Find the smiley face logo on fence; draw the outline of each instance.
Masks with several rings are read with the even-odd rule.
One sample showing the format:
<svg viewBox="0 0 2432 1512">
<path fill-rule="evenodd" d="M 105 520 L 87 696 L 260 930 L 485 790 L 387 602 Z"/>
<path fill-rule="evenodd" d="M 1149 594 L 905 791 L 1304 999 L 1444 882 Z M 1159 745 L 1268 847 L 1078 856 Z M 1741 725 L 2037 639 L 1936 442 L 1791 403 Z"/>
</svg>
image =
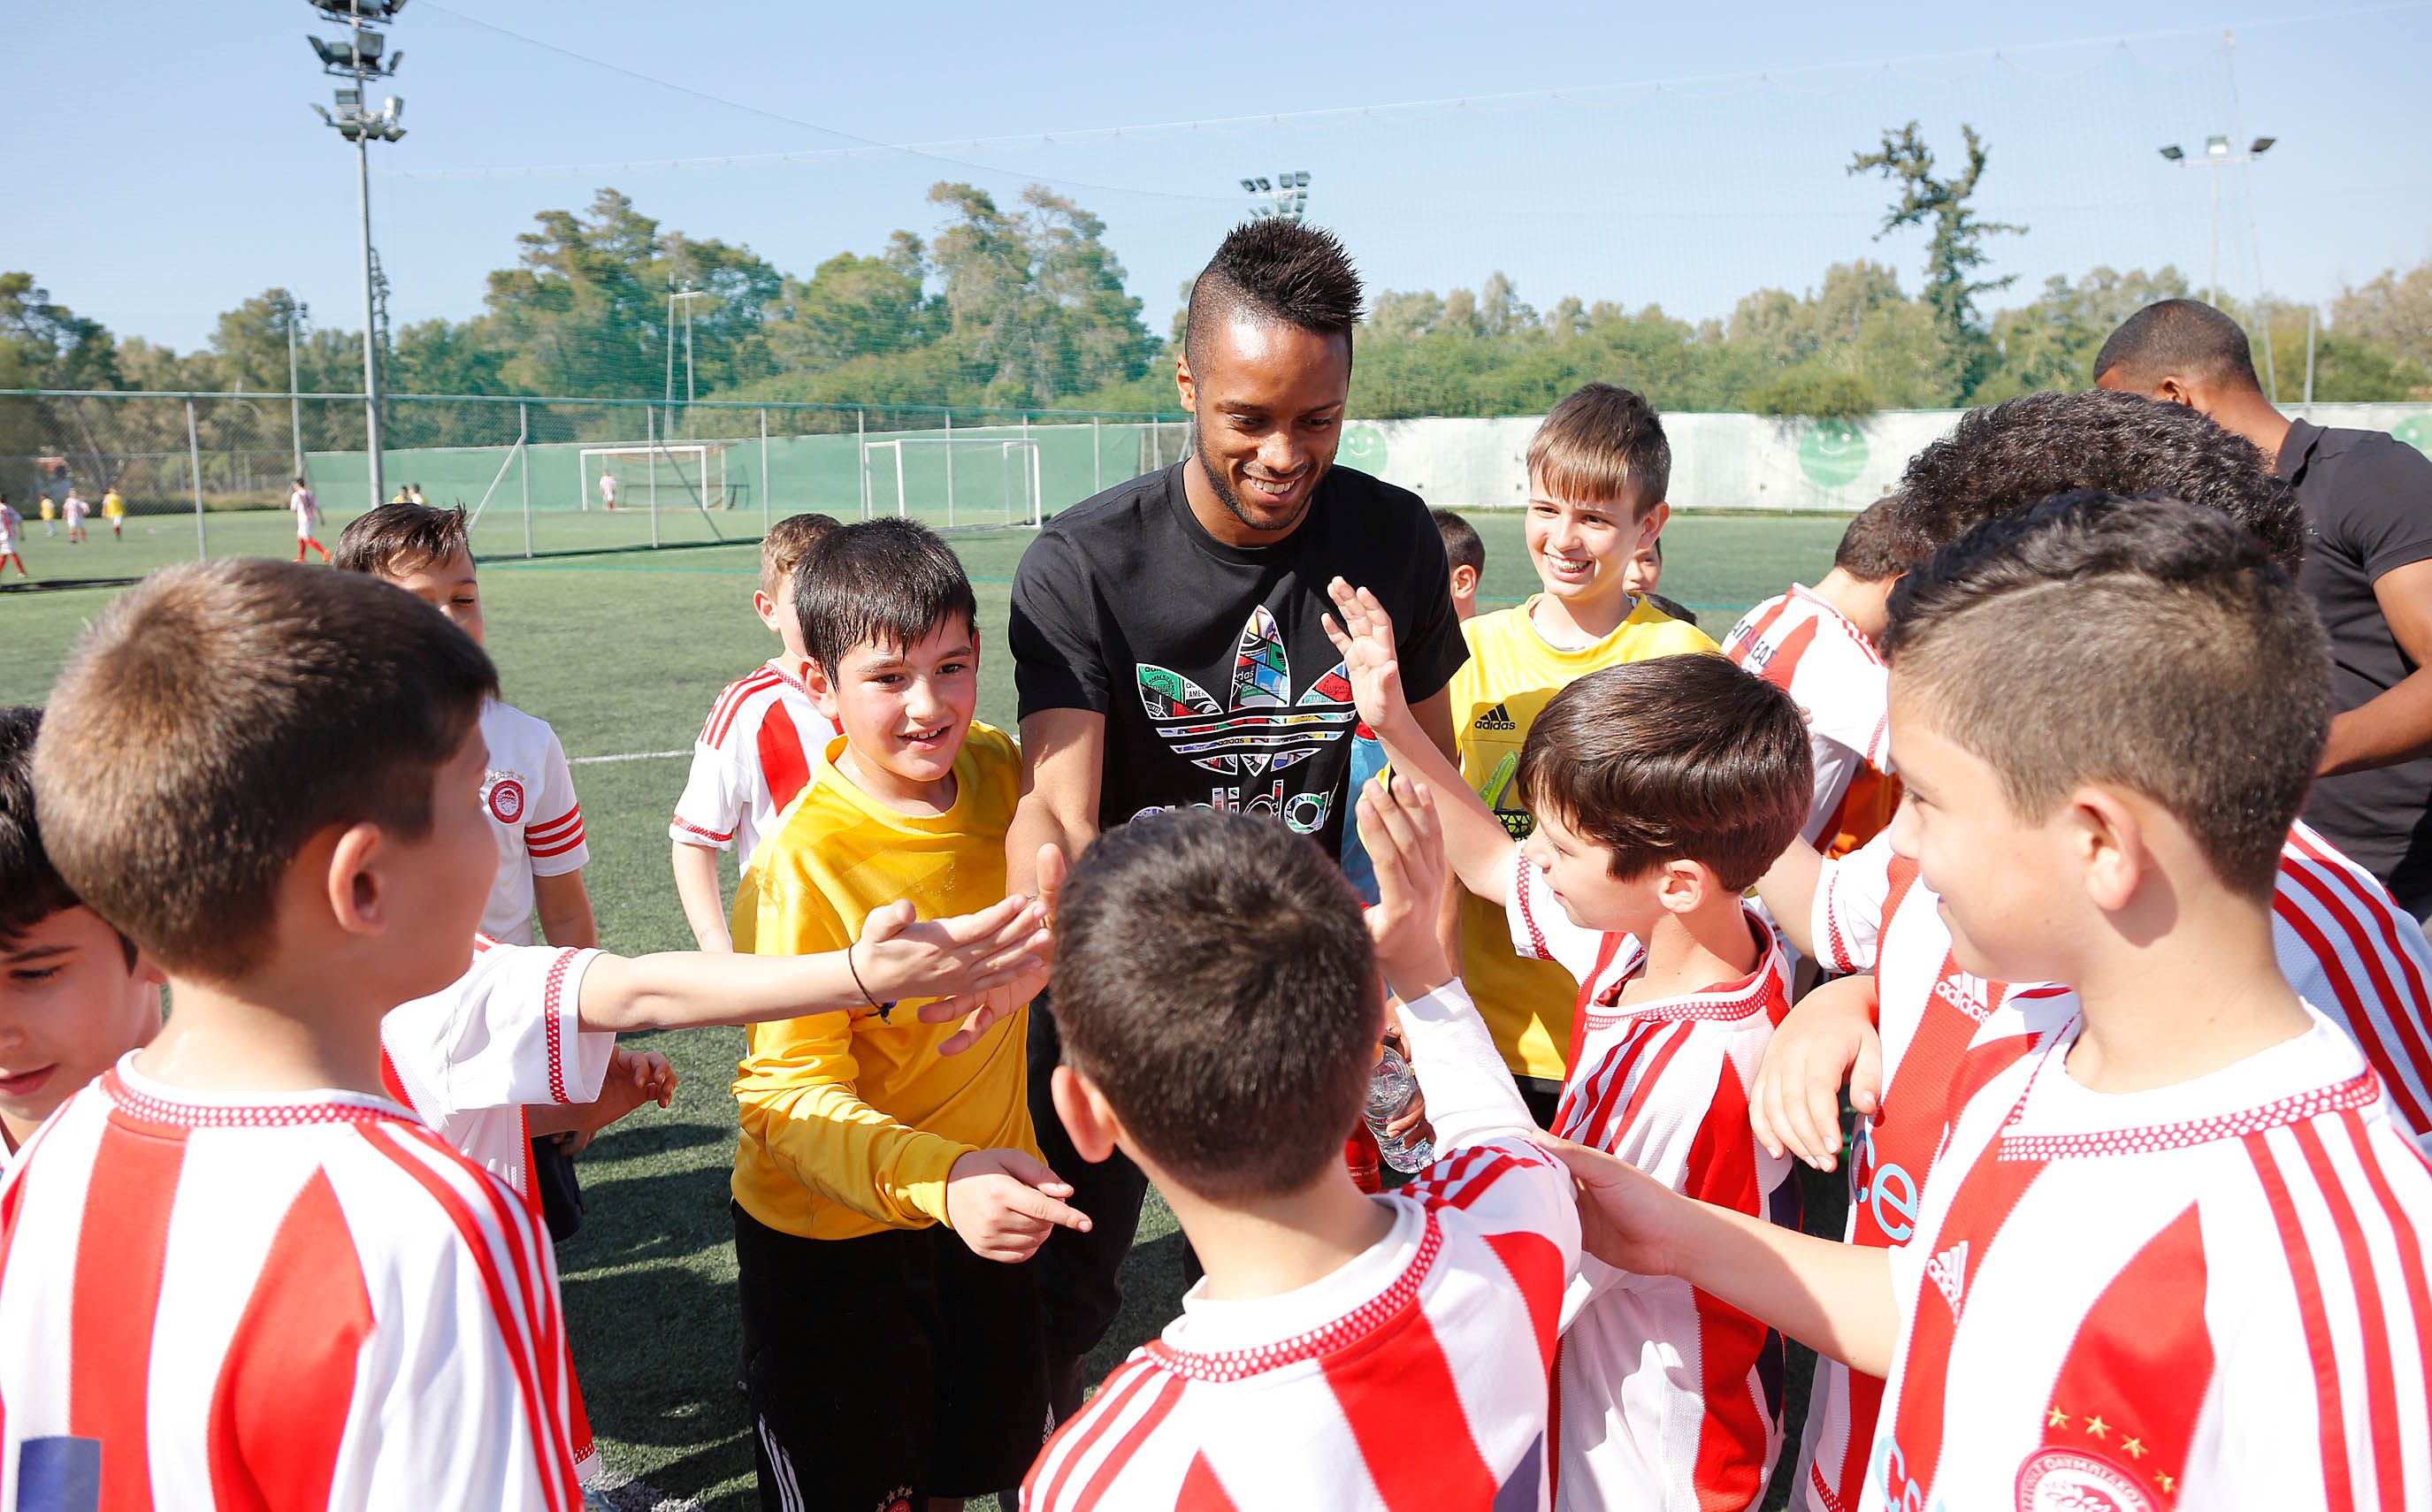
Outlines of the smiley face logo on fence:
<svg viewBox="0 0 2432 1512">
<path fill-rule="evenodd" d="M 1381 476 L 1386 465 L 1388 449 L 1382 432 L 1375 426 L 1362 424 L 1346 428 L 1339 445 L 1336 460 L 1373 476 Z"/>
<path fill-rule="evenodd" d="M 2397 439 L 2428 455 L 2432 455 L 2432 416 L 2417 415 L 2406 419 L 2391 427 L 2390 433 Z"/>
<path fill-rule="evenodd" d="M 1841 488 L 1855 480 L 1864 470 L 1868 459 L 1868 447 L 1863 432 L 1849 421 L 1834 418 L 1816 422 L 1801 438 L 1799 449 L 1799 465 L 1807 478 L 1819 488 L 1830 490 Z"/>
</svg>

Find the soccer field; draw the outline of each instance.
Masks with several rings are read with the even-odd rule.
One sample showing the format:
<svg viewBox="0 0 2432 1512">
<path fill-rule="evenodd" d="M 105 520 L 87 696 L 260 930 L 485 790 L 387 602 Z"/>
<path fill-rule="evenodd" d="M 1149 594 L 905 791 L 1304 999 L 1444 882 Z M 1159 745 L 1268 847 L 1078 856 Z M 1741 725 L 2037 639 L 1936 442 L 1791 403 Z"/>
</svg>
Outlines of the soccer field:
<svg viewBox="0 0 2432 1512">
<path fill-rule="evenodd" d="M 662 552 L 485 561 L 481 569 L 490 644 L 509 700 L 554 724 L 575 766 L 593 856 L 586 873 L 604 945 L 624 954 L 690 947 L 668 873 L 667 813 L 682 786 L 693 736 L 717 692 L 776 649 L 750 610 L 757 543 Z M 669 1056 L 684 1079 L 672 1110 L 644 1109 L 605 1133 L 580 1161 L 589 1215 L 559 1254 L 575 1352 L 595 1428 L 613 1475 L 723 1510 L 751 1505 L 752 1455 L 735 1380 L 738 1351 L 726 1192 L 735 1117 L 728 1087 L 743 1035 L 723 1030 L 633 1037 Z M 1665 594 L 1689 605 L 1717 638 L 1751 602 L 1825 572 L 1846 519 L 1812 516 L 1677 516 L 1666 529 Z M 105 605 L 114 589 L 0 592 L 0 703 L 41 702 L 80 626 Z M 30 521 L 25 544 L 34 578 L 127 577 L 194 555 L 192 516 L 130 519 L 123 544 L 94 521 L 91 544 L 72 548 Z M 1011 667 L 1002 645 L 1012 575 L 1028 533 L 1005 531 L 954 539 L 977 590 L 982 620 L 982 718 L 1010 730 L 1015 720 Z M 1126 1309 L 1101 1350 L 1101 1370 L 1154 1333 L 1176 1310 L 1181 1239 L 1154 1196 L 1126 1273 Z M 1488 548 L 1481 607 L 1503 607 L 1534 589 L 1514 512 L 1473 514 Z M 214 556 L 245 549 L 285 557 L 294 549 L 293 525 L 283 511 L 209 516 Z M 552 515 L 544 549 L 624 545 L 647 537 L 648 523 L 620 515 Z M 888 1360 L 833 1361 L 887 1390 Z M 510 543 L 486 521 L 478 537 L 482 550 L 521 549 L 519 515 Z M 723 531 L 757 530 L 755 514 L 718 521 Z M 333 544 L 346 517 L 332 509 L 321 539 Z"/>
</svg>

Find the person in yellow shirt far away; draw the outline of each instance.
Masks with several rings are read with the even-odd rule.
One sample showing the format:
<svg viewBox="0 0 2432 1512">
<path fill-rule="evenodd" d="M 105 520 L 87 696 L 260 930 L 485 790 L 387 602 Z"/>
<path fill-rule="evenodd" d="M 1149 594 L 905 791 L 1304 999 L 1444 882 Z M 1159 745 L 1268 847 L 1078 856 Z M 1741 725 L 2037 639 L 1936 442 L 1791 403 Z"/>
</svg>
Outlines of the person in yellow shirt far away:
<svg viewBox="0 0 2432 1512">
<path fill-rule="evenodd" d="M 126 514 L 126 504 L 122 495 L 113 483 L 106 491 L 101 503 L 101 512 L 112 531 L 114 539 L 123 541 L 123 527 Z"/>
<path fill-rule="evenodd" d="M 920 1022 L 915 1003 L 873 1000 L 857 1014 L 755 1025 L 735 1085 L 742 1123 L 732 1186 L 744 1366 L 763 1506 L 943 1506 L 1017 1484 L 1042 1444 L 1048 1417 L 1047 1365 L 1032 1255 L 1055 1227 L 1089 1227 L 1037 1149 L 1026 1092 L 1027 1008 L 980 1029 Z M 973 589 L 939 537 L 913 521 L 880 518 L 830 531 L 797 563 L 789 588 L 806 652 L 805 688 L 842 733 L 818 752 L 807 782 L 761 844 L 739 886 L 731 925 L 736 951 L 781 955 L 849 948 L 870 911 L 908 899 L 922 918 L 967 913 L 1005 896 L 1005 838 L 1020 789 L 1020 757 L 1006 734 L 973 721 L 980 642 Z M 1046 847 L 1039 860 L 1042 894 L 1061 877 L 1062 857 Z"/>
<path fill-rule="evenodd" d="M 1596 381 L 1558 403 L 1535 434 L 1527 454 L 1528 497 L 1523 537 L 1542 591 L 1518 606 L 1479 615 L 1462 625 L 1471 658 L 1453 678 L 1451 702 L 1463 776 L 1517 841 L 1535 828 L 1514 781 L 1523 746 L 1533 719 L 1558 691 L 1583 675 L 1616 664 L 1675 654 L 1716 652 L 1716 643 L 1627 587 L 1632 557 L 1655 542 L 1668 516 L 1669 446 L 1659 416 L 1645 399 L 1629 390 Z M 1550 1126 L 1567 1065 L 1578 984 L 1560 966 L 1517 957 L 1501 907 L 1466 895 L 1458 902 L 1462 969 L 1477 1006 L 1540 1125 Z"/>
</svg>

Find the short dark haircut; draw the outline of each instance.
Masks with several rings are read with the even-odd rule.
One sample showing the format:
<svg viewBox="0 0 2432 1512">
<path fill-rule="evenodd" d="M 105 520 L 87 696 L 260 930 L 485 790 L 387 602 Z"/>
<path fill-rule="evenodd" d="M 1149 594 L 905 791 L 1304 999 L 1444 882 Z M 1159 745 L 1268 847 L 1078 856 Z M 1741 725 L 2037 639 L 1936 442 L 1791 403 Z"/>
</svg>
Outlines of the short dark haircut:
<svg viewBox="0 0 2432 1512">
<path fill-rule="evenodd" d="M 410 842 L 430 832 L 435 771 L 458 754 L 498 682 L 488 657 L 438 610 L 379 578 L 252 558 L 163 568 L 120 597 L 87 630 L 54 689 L 34 759 L 34 792 L 46 851 L 68 886 L 172 973 L 228 982 L 258 969 L 274 945 L 277 894 L 285 872 L 311 837 L 332 825 L 372 822 Z"/>
<path fill-rule="evenodd" d="M 1652 405 L 1635 392 L 1605 382 L 1588 382 L 1558 403 L 1534 433 L 1525 458 L 1529 488 L 1573 503 L 1625 502 L 1635 521 L 1667 497 L 1671 453 L 1662 421 Z"/>
<path fill-rule="evenodd" d="M 2105 341 L 2096 356 L 2092 377 L 2098 380 L 2117 370 L 2130 389 L 2149 393 L 2167 378 L 2177 376 L 2260 391 L 2260 383 L 2254 366 L 2250 340 L 2238 322 L 2207 302 L 2175 297 L 2149 304 L 2129 316 Z"/>
<path fill-rule="evenodd" d="M 794 568 L 792 594 L 806 652 L 831 678 L 838 674 L 845 654 L 864 643 L 895 651 L 913 645 L 959 614 L 975 632 L 977 625 L 976 596 L 958 559 L 941 538 L 920 523 L 901 518 L 879 518 L 838 527 L 815 542 Z"/>
<path fill-rule="evenodd" d="M 1966 412 L 1950 436 L 1926 447 L 1911 461 L 1894 496 L 1902 525 L 1930 551 L 1951 544 L 1979 525 L 2065 493 L 2090 489 L 2123 496 L 2156 494 L 2224 512 L 2255 534 L 2276 563 L 2293 573 L 2304 550 L 2304 521 L 2292 485 L 2272 476 L 2256 447 L 2187 407 L 2127 393 L 2095 390 L 2070 395 L 2036 393 Z"/>
<path fill-rule="evenodd" d="M 1334 862 L 1267 816 L 1182 809 L 1144 816 L 1099 836 L 1076 864 L 1059 899 L 1054 1010 L 1067 1062 L 1097 1086 L 1145 1155 L 1191 1192 L 1221 1201 L 1303 1190 L 1335 1161 L 1358 1121 L 1383 1020 L 1380 984 L 1360 902 Z"/>
<path fill-rule="evenodd" d="M 1470 521 L 1453 511 L 1442 508 L 1430 508 L 1429 513 L 1440 533 L 1449 565 L 1469 567 L 1475 572 L 1482 573 L 1485 563 L 1485 551 L 1482 538 Z"/>
<path fill-rule="evenodd" d="M 762 538 L 760 581 L 762 590 L 774 600 L 784 592 L 801 560 L 819 540 L 841 526 L 831 514 L 807 512 L 791 515 L 775 522 Z"/>
<path fill-rule="evenodd" d="M 1879 582 L 1898 577 L 1929 553 L 1930 548 L 1904 526 L 1897 501 L 1888 497 L 1874 501 L 1853 517 L 1835 550 L 1834 565 L 1864 582 Z"/>
<path fill-rule="evenodd" d="M 1667 656 L 1603 668 L 1568 684 L 1545 705 L 1527 734 L 1517 770 L 1518 786 L 1532 814 L 1558 815 L 1565 826 L 1609 848 L 1613 876 L 1629 879 L 1672 860 L 1693 860 L 1712 868 L 1720 886 L 1735 892 L 1749 887 L 1799 834 L 1813 797 L 1812 754 L 1805 719 L 1787 693 L 1716 654 Z"/>
<path fill-rule="evenodd" d="M 442 508 L 409 502 L 390 502 L 379 506 L 355 518 L 344 530 L 329 564 L 343 571 L 368 573 L 390 579 L 402 578 L 448 559 L 460 549 L 470 554 L 468 519 L 463 507 Z"/>
<path fill-rule="evenodd" d="M 2258 901 L 2272 895 L 2280 851 L 2309 790 L 2329 727 L 2332 669 L 2327 640 L 2309 599 L 2252 535 L 2217 512 L 2169 499 L 2079 492 L 1981 527 L 1909 572 L 1891 595 L 1884 647 L 1899 696 L 1918 700 L 1939 732 L 1993 767 L 2012 812 L 2031 821 L 2050 814 L 2081 782 L 2113 783 L 2150 798 L 2185 825 L 2226 886 Z"/>
<path fill-rule="evenodd" d="M 1362 315 L 1361 279 L 1340 241 L 1326 230 L 1277 217 L 1246 222 L 1230 232 L 1191 285 L 1185 334 L 1185 357 L 1197 367 L 1209 333 L 1220 322 L 1241 316 L 1265 323 L 1286 325 L 1325 336 L 1341 336 L 1349 354 L 1355 327 Z"/>
</svg>

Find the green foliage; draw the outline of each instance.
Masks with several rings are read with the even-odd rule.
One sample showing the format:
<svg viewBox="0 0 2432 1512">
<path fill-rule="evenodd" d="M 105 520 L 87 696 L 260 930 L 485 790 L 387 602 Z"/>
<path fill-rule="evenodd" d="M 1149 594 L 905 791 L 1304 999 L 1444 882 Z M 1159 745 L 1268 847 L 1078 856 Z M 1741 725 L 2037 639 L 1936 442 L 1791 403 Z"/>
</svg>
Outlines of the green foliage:
<svg viewBox="0 0 2432 1512">
<path fill-rule="evenodd" d="M 1777 416 L 1819 419 L 1859 419 L 1880 409 L 1874 391 L 1864 378 L 1812 361 L 1787 370 L 1748 393 L 1745 406 L 1753 412 Z"/>
<path fill-rule="evenodd" d="M 1969 207 L 1989 156 L 1972 126 L 1962 126 L 1968 166 L 1955 176 L 1935 177 L 1935 157 L 1920 137 L 1918 123 L 1912 121 L 1896 132 L 1886 129 L 1876 151 L 1853 155 L 1849 174 L 1876 173 L 1899 185 L 1901 194 L 1886 211 L 1876 239 L 1903 227 L 1928 227 L 1929 244 L 1924 298 L 1934 311 L 1945 344 L 1961 357 L 1964 391 L 1972 387 L 1988 361 L 1986 344 L 1976 315 L 1975 295 L 2006 288 L 2017 276 L 1976 279 L 1971 274 L 1990 260 L 1984 242 L 1996 233 L 2024 234 L 2024 226 L 1982 220 Z"/>
</svg>

